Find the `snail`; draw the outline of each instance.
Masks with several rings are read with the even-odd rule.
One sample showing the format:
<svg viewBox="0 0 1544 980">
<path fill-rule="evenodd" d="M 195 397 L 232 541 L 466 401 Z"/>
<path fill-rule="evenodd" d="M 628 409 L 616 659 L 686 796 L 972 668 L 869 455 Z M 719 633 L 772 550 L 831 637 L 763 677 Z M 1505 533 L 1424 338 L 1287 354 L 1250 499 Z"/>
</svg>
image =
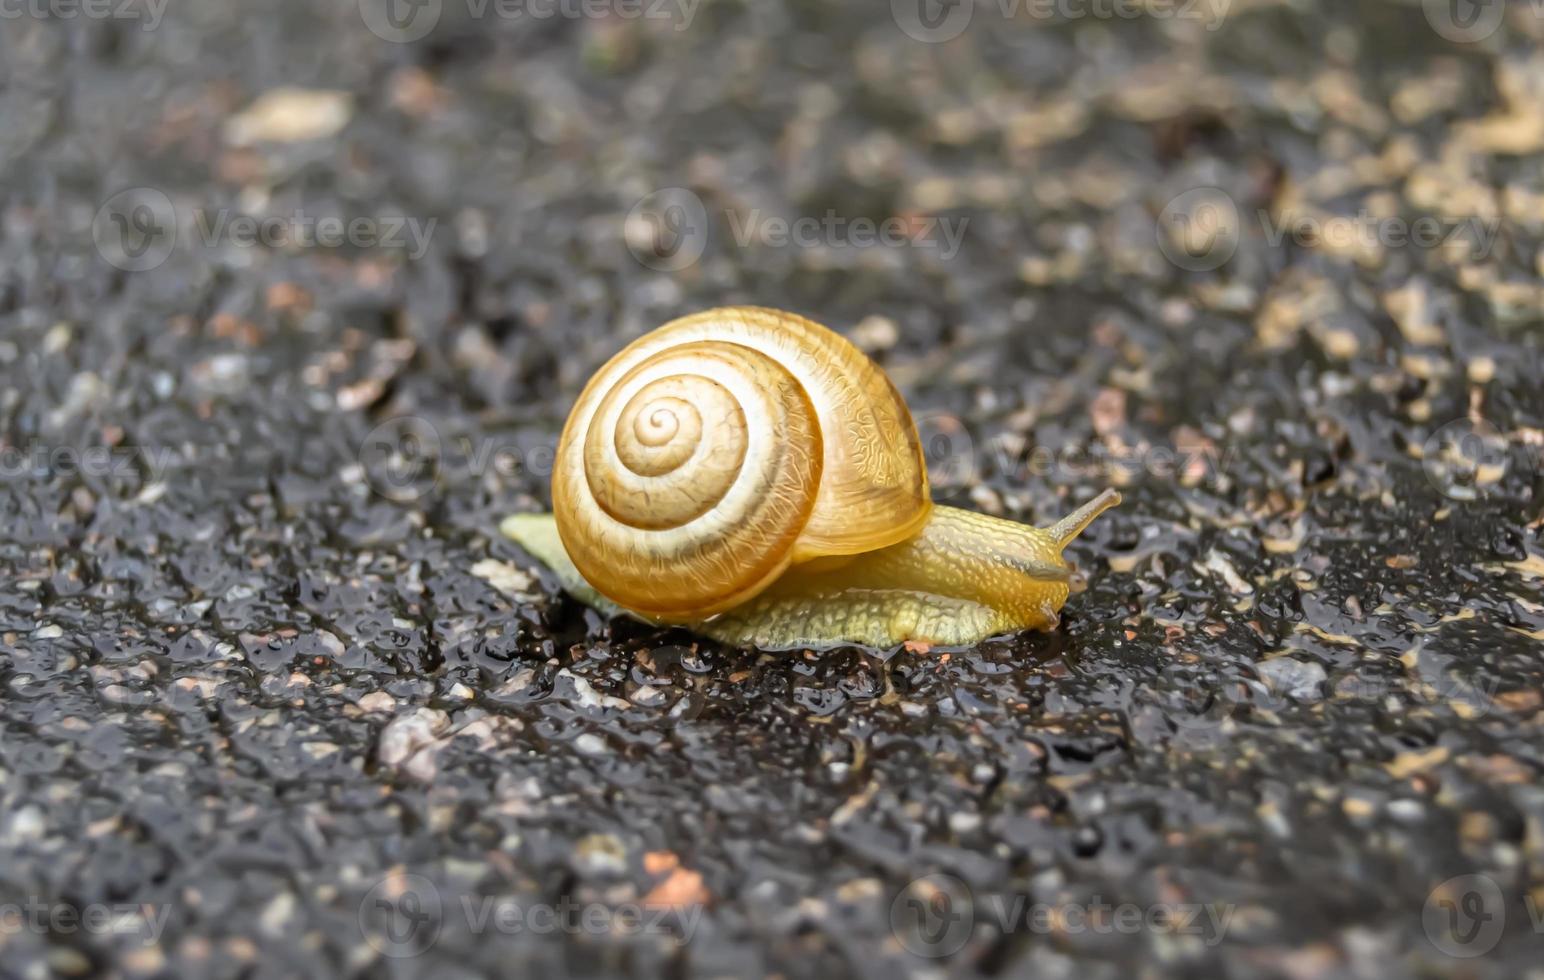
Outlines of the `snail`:
<svg viewBox="0 0 1544 980">
<path fill-rule="evenodd" d="M 500 530 L 554 572 L 567 592 L 606 614 L 628 614 L 656 624 L 679 624 L 726 643 L 772 649 L 858 644 L 886 649 L 912 640 L 932 645 L 968 645 L 998 634 L 1031 628 L 1055 629 L 1074 577 L 1061 552 L 1092 520 L 1121 499 L 1110 489 L 1045 529 L 932 503 L 922 443 L 906 405 L 884 371 L 842 336 L 808 319 L 770 308 L 717 308 L 673 321 L 637 339 L 608 362 L 585 387 L 561 432 L 552 475 L 553 514 L 519 514 L 504 519 Z"/>
</svg>

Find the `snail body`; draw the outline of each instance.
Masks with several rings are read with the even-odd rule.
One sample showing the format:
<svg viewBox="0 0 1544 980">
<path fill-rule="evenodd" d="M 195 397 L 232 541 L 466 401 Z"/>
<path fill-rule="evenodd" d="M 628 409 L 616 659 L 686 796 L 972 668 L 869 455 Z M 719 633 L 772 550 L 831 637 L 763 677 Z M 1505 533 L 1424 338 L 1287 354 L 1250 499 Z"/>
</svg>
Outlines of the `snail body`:
<svg viewBox="0 0 1544 980">
<path fill-rule="evenodd" d="M 588 383 L 565 424 L 554 463 L 552 515 L 514 515 L 501 530 L 554 571 L 567 591 L 607 613 L 629 613 L 651 622 L 686 625 L 723 642 L 774 648 L 859 643 L 886 648 L 909 640 L 957 646 L 1023 628 L 1054 628 L 1073 581 L 1061 549 L 1119 496 L 1108 490 L 1057 524 L 1043 529 L 931 503 L 921 442 L 904 402 L 883 371 L 843 337 L 807 319 L 775 310 L 743 307 L 711 310 L 674 321 L 636 340 L 605 365 Z"/>
</svg>

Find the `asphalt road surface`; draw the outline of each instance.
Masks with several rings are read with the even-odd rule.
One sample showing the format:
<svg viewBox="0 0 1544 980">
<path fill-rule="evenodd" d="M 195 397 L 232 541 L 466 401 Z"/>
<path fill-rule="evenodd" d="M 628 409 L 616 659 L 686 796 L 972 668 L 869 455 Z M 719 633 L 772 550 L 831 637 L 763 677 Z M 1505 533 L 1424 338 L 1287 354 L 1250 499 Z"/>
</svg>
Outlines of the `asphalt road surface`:
<svg viewBox="0 0 1544 980">
<path fill-rule="evenodd" d="M 1332 2 L 671 2 L 28 0 L 0 12 L 0 977 L 255 978 L 561 976 L 1425 977 L 1536 978 L 1544 961 L 1544 586 L 1544 168 L 1544 12 L 1536 3 Z M 598 616 L 567 598 L 494 528 L 504 514 L 547 508 L 552 445 L 578 387 L 629 338 L 686 312 L 731 302 L 781 306 L 843 330 L 888 370 L 918 415 L 940 500 L 1041 524 L 1110 485 L 1126 497 L 1071 549 L 1088 582 L 1056 633 L 1012 636 L 970 649 L 763 654 Z"/>
</svg>

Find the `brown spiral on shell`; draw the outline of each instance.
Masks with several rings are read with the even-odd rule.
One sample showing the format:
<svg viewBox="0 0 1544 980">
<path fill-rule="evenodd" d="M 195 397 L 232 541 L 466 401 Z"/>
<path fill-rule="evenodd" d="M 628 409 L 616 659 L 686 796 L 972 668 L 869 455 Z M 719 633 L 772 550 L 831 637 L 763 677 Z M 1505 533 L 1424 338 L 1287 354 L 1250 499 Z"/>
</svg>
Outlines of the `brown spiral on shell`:
<svg viewBox="0 0 1544 980">
<path fill-rule="evenodd" d="M 870 550 L 909 537 L 925 522 L 930 506 L 920 444 L 906 408 L 884 374 L 846 340 L 813 322 L 777 311 L 733 307 L 684 318 L 640 338 L 599 371 L 579 399 L 560 440 L 553 480 L 554 511 L 565 550 L 594 588 L 624 607 L 663 621 L 699 618 L 733 607 L 766 587 L 793 562 Z"/>
</svg>

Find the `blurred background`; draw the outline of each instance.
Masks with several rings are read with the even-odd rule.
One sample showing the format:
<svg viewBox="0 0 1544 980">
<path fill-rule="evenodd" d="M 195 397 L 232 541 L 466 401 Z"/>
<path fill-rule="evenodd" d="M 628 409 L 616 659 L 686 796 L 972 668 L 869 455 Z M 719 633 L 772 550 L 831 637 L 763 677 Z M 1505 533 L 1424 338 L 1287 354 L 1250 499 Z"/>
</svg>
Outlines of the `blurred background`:
<svg viewBox="0 0 1544 980">
<path fill-rule="evenodd" d="M 1540 963 L 1544 801 L 1539 792 L 1543 508 L 1544 8 L 1531 0 L 847 0 L 15 0 L 0 3 L 0 743 L 0 976 L 986 975 L 1007 976 L 1519 977 Z M 973 650 L 766 656 L 598 617 L 567 600 L 494 527 L 505 513 L 547 508 L 552 446 L 572 399 L 596 367 L 634 336 L 692 310 L 741 302 L 786 308 L 840 329 L 886 368 L 917 412 L 939 500 L 1041 524 L 1111 484 L 1127 499 L 1073 549 L 1091 582 L 1059 633 L 997 640 Z"/>
</svg>

